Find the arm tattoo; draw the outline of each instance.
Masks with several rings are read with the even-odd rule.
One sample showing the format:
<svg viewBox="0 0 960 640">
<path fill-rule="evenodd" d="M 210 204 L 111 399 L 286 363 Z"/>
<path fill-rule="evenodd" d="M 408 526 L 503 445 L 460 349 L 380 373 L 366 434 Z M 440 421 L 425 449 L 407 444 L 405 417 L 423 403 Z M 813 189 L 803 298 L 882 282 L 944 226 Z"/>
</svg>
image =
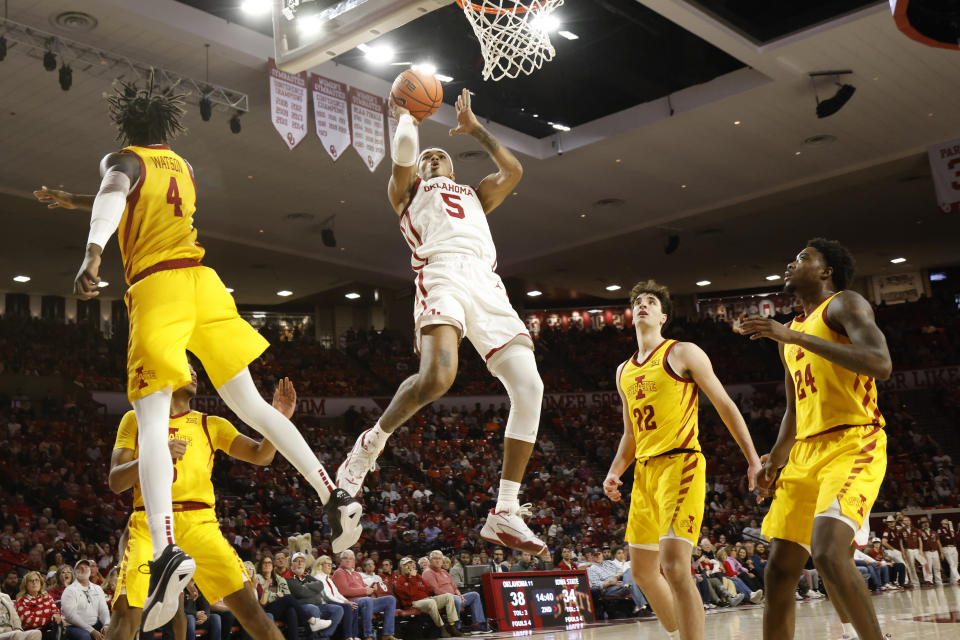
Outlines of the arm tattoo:
<svg viewBox="0 0 960 640">
<path fill-rule="evenodd" d="M 470 133 L 484 148 L 490 155 L 494 155 L 500 150 L 500 145 L 494 136 L 488 132 L 483 126 L 478 126 Z"/>
<path fill-rule="evenodd" d="M 440 350 L 437 355 L 438 361 L 441 366 L 447 367 L 451 367 L 451 355 L 449 351 L 445 350 Z"/>
</svg>

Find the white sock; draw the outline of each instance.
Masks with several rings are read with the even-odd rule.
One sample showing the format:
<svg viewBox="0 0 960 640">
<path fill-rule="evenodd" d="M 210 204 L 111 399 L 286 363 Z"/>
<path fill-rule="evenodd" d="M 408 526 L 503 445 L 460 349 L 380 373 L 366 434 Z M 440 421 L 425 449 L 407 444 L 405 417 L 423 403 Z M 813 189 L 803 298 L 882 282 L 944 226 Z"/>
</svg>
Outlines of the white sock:
<svg viewBox="0 0 960 640">
<path fill-rule="evenodd" d="M 857 635 L 856 631 L 852 624 L 853 623 L 841 623 L 843 635 L 852 637 L 856 637 Z"/>
<path fill-rule="evenodd" d="M 317 492 L 322 502 L 327 503 L 336 486 L 295 425 L 263 399 L 256 388 L 248 369 L 245 368 L 232 379 L 221 386 L 217 391 L 229 408 L 242 420 L 270 441 L 283 456 L 298 470 Z"/>
<path fill-rule="evenodd" d="M 504 479 L 501 479 L 499 489 L 498 499 L 495 509 L 496 512 L 503 511 L 516 511 L 519 507 L 519 502 L 518 497 L 521 483 Z"/>
<path fill-rule="evenodd" d="M 391 434 L 382 429 L 379 420 L 374 427 L 369 430 L 366 433 L 364 448 L 369 451 L 374 451 L 378 454 L 384 447 L 387 440 Z"/>
<path fill-rule="evenodd" d="M 671 631 L 673 632 L 669 631 L 667 633 L 670 640 L 680 640 L 680 633 L 678 628 L 677 630 Z"/>
<path fill-rule="evenodd" d="M 166 388 L 133 401 L 138 427 L 138 449 L 141 453 L 138 459 L 139 483 L 153 546 L 153 559 L 157 558 L 168 544 L 174 544 L 172 496 L 171 498 L 174 469 L 170 455 L 143 455 L 143 452 L 168 452 L 169 416 L 172 388 Z"/>
</svg>

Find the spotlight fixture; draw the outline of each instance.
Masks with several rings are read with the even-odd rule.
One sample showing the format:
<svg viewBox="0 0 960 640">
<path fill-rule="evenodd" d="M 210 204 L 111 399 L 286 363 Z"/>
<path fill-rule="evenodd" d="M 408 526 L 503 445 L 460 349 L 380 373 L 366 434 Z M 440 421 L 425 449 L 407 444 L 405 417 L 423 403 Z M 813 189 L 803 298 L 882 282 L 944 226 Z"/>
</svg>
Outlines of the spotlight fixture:
<svg viewBox="0 0 960 640">
<path fill-rule="evenodd" d="M 212 113 L 212 104 L 208 97 L 204 95 L 199 102 L 200 112 L 202 120 L 205 122 L 210 120 Z M 231 129 L 232 131 L 232 124 Z"/>
<path fill-rule="evenodd" d="M 232 294 L 235 291 L 234 288 L 229 287 L 225 287 L 225 289 L 227 292 Z"/>
<path fill-rule="evenodd" d="M 0 36 L 0 61 L 4 60 L 7 52 L 7 42 L 6 37 Z"/>
<path fill-rule="evenodd" d="M 606 290 L 611 292 L 620 290 L 621 286 L 617 284 L 612 284 L 605 287 Z"/>
<path fill-rule="evenodd" d="M 240 112 L 238 111 L 231 117 L 229 121 L 230 131 L 235 134 L 239 134 L 241 131 Z"/>
<path fill-rule="evenodd" d="M 44 54 L 42 60 L 44 69 L 47 71 L 53 71 L 57 68 L 56 59 L 56 55 L 52 51 L 48 50 Z"/>
<path fill-rule="evenodd" d="M 59 83 L 62 90 L 67 91 L 72 87 L 72 68 L 64 63 L 60 65 L 59 74 Z"/>
<path fill-rule="evenodd" d="M 321 239 L 324 246 L 333 248 L 337 246 L 336 240 L 334 232 L 332 228 L 326 228 L 321 231 Z"/>
<path fill-rule="evenodd" d="M 542 295 L 542 292 L 538 290 L 532 290 L 527 292 L 528 297 L 538 297 Z"/>
<path fill-rule="evenodd" d="M 835 114 L 850 100 L 856 89 L 853 85 L 836 83 L 839 88 L 833 96 L 824 100 L 820 100 L 816 90 L 815 78 L 823 76 L 835 77 L 853 73 L 849 70 L 840 70 L 836 71 L 830 71 L 814 72 L 810 73 L 811 81 L 814 85 L 815 96 L 817 103 L 816 112 L 817 118 L 825 118 Z"/>
<path fill-rule="evenodd" d="M 280 290 L 276 292 L 276 296 L 277 295 L 281 297 L 287 297 L 292 296 L 293 292 L 289 290 Z"/>
<path fill-rule="evenodd" d="M 702 280 L 697 282 L 696 281 L 696 285 L 701 287 L 710 285 L 712 281 L 706 280 Z"/>
<path fill-rule="evenodd" d="M 30 276 L 22 275 L 18 275 L 13 277 L 13 281 L 20 283 L 25 283 L 30 281 L 31 280 Z"/>
<path fill-rule="evenodd" d="M 664 246 L 664 252 L 667 256 L 673 253 L 678 249 L 680 242 L 680 238 L 678 234 L 672 234 L 668 236 L 668 237 Z"/>
<path fill-rule="evenodd" d="M 359 293 L 354 292 L 350 292 L 345 294 L 345 298 L 352 300 L 358 299 L 361 297 Z"/>
<path fill-rule="evenodd" d="M 774 281 L 779 280 L 781 276 L 776 274 L 771 274 L 773 275 L 769 275 L 764 278 L 768 281 Z"/>
<path fill-rule="evenodd" d="M 906 261 L 906 258 L 900 257 L 892 259 L 889 261 L 894 264 L 898 264 L 902 263 Z"/>
</svg>

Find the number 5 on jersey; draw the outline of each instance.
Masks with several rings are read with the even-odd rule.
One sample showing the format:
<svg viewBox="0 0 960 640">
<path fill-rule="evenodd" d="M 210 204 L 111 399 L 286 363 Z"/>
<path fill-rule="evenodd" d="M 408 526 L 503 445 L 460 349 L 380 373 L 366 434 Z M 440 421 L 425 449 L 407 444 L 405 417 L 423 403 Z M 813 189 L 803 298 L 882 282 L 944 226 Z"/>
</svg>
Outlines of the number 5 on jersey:
<svg viewBox="0 0 960 640">
<path fill-rule="evenodd" d="M 455 194 L 444 193 L 440 194 L 444 202 L 449 208 L 445 209 L 446 213 L 452 217 L 463 219 L 465 216 L 465 211 L 459 202 L 460 196 Z"/>
</svg>

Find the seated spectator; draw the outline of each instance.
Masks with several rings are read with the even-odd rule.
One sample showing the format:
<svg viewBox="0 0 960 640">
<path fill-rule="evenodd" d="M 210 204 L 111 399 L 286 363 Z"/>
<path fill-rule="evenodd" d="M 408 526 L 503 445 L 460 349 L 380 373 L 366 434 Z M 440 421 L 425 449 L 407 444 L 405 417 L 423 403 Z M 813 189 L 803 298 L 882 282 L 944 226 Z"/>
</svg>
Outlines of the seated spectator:
<svg viewBox="0 0 960 640">
<path fill-rule="evenodd" d="M 42 629 L 51 623 L 58 625 L 63 621 L 59 609 L 52 598 L 46 591 L 42 577 L 38 572 L 29 572 L 23 579 L 18 597 L 15 603 L 16 609 L 24 629 Z"/>
<path fill-rule="evenodd" d="M 884 563 L 879 562 L 875 560 L 867 554 L 858 549 L 854 549 L 854 562 L 857 567 L 867 568 L 868 584 L 868 588 L 872 591 L 884 591 L 888 589 L 888 585 L 890 581 L 890 568 Z"/>
<path fill-rule="evenodd" d="M 569 571 L 576 570 L 578 567 L 573 558 L 573 549 L 568 545 L 563 547 L 561 554 L 561 560 L 556 565 L 556 570 Z"/>
<path fill-rule="evenodd" d="M 747 585 L 757 589 L 764 589 L 763 572 L 755 567 L 752 559 L 748 553 L 746 547 L 739 547 L 737 550 L 736 560 L 741 569 L 738 575 Z"/>
<path fill-rule="evenodd" d="M 520 559 L 516 562 L 512 568 L 512 570 L 518 572 L 527 571 L 531 571 L 535 569 L 532 556 L 529 552 L 521 552 Z"/>
<path fill-rule="evenodd" d="M 390 558 L 382 560 L 379 574 L 385 585 L 389 588 L 392 594 L 395 581 L 398 576 L 399 575 L 393 571 L 393 562 Z"/>
<path fill-rule="evenodd" d="M 726 562 L 728 558 L 728 552 L 726 547 L 719 547 L 715 554 L 715 559 L 716 563 L 708 576 L 713 577 L 725 577 L 733 583 L 738 593 L 742 594 L 752 603 L 756 604 L 763 600 L 763 590 L 753 590 L 736 574 L 730 575 L 731 572 Z M 707 552 L 704 548 L 704 556 L 707 557 Z"/>
<path fill-rule="evenodd" d="M 64 589 L 72 583 L 74 579 L 74 571 L 72 567 L 68 565 L 63 565 L 57 570 L 56 577 L 56 586 L 49 590 L 49 594 L 54 600 L 59 608 L 62 596 Z"/>
<path fill-rule="evenodd" d="M 395 590 L 400 605 L 405 608 L 414 608 L 430 616 L 434 623 L 440 630 L 442 638 L 459 637 L 464 635 L 455 626 L 459 619 L 456 602 L 454 596 L 448 593 L 437 595 L 431 595 L 431 591 L 424 582 L 422 577 L 418 575 L 416 566 L 412 558 L 406 557 L 400 560 L 401 575 L 396 579 Z M 440 614 L 441 606 L 446 613 L 448 623 L 444 623 Z"/>
<path fill-rule="evenodd" d="M 272 557 L 268 554 L 261 559 L 259 572 L 256 577 L 256 586 L 258 598 L 267 613 L 275 620 L 284 621 L 287 640 L 297 640 L 299 635 L 298 630 L 300 626 L 309 626 L 311 630 L 315 632 L 324 630 L 332 626 L 331 621 L 319 618 L 315 612 L 309 610 L 292 596 L 288 582 L 275 573 Z"/>
<path fill-rule="evenodd" d="M 15 599 L 18 592 L 21 579 L 17 571 L 12 569 L 5 574 L 3 582 L 0 586 L 0 592 L 4 593 L 13 600 Z"/>
<path fill-rule="evenodd" d="M 491 572 L 505 572 L 509 570 L 508 565 L 504 562 L 505 553 L 503 549 L 499 547 L 493 550 L 489 563 Z"/>
<path fill-rule="evenodd" d="M 297 573 L 300 559 L 294 560 L 295 578 L 291 584 L 296 591 L 298 582 L 308 584 L 312 581 L 322 582 L 323 593 L 327 603 L 342 608 L 343 632 L 345 640 L 359 640 L 359 608 L 358 604 L 347 599 L 338 589 L 332 577 L 333 567 L 332 558 L 323 554 L 316 562 L 320 569 L 321 575 L 319 579 Z M 310 590 L 315 590 L 315 587 L 310 587 Z"/>
<path fill-rule="evenodd" d="M 24 630 L 13 601 L 5 592 L 0 592 L 0 638 L 7 640 L 41 640 L 42 635 L 41 631 L 36 629 L 28 630 Z"/>
<path fill-rule="evenodd" d="M 612 560 L 603 560 L 602 554 L 597 552 L 596 549 L 591 548 L 584 551 L 587 557 L 592 559 L 592 563 L 587 568 L 588 581 L 592 589 L 598 588 L 600 597 L 616 597 L 628 594 L 629 589 L 623 582 L 623 572 L 619 572 Z"/>
<path fill-rule="evenodd" d="M 692 561 L 692 570 L 697 586 L 705 605 L 709 603 L 721 607 L 735 607 L 743 602 L 745 595 L 741 593 L 731 593 L 724 587 L 722 573 L 711 575 L 713 567 L 720 568 L 720 563 L 714 559 L 705 557 L 701 545 L 693 548 Z M 705 538 L 701 543 L 702 546 L 705 542 L 709 545 L 709 541 Z"/>
<path fill-rule="evenodd" d="M 394 640 L 394 634 L 396 598 L 389 595 L 375 597 L 376 591 L 373 587 L 368 587 L 364 582 L 361 574 L 355 570 L 356 561 L 355 554 L 349 549 L 340 554 L 340 565 L 333 575 L 333 580 L 340 592 L 346 597 L 357 604 L 362 632 L 364 640 L 374 640 L 374 634 L 372 620 L 374 613 L 384 613 L 384 625 L 381 640 Z"/>
<path fill-rule="evenodd" d="M 201 628 L 207 630 L 208 636 L 211 640 L 221 640 L 222 622 L 219 615 L 211 613 L 210 604 L 196 586 L 192 579 L 184 590 L 183 608 L 187 627 L 186 640 L 196 640 L 196 628 Z"/>
<path fill-rule="evenodd" d="M 78 561 L 74 568 L 76 580 L 64 590 L 61 601 L 62 616 L 67 625 L 66 629 L 67 637 L 71 640 L 103 640 L 110 623 L 110 612 L 103 589 L 90 581 L 93 562 L 83 559 Z"/>
<path fill-rule="evenodd" d="M 888 589 L 896 588 L 901 590 L 904 584 L 906 572 L 904 563 L 896 561 L 886 553 L 882 546 L 882 540 L 879 538 L 873 538 L 871 546 L 865 550 L 866 554 L 878 563 L 887 567 L 889 572 L 888 581 L 885 583 Z"/>
<path fill-rule="evenodd" d="M 290 559 L 287 554 L 287 550 L 280 550 L 273 556 L 273 560 L 276 573 L 284 579 L 288 579 L 294 575 L 290 565 Z"/>
<path fill-rule="evenodd" d="M 460 553 L 455 564 L 450 568 L 449 572 L 458 588 L 465 586 L 465 581 L 466 577 L 464 568 L 472 563 L 472 556 L 469 551 L 463 550 Z"/>
<path fill-rule="evenodd" d="M 448 593 L 454 595 L 458 610 L 462 611 L 465 605 L 470 607 L 471 614 L 473 622 L 472 633 L 485 634 L 490 632 L 484 613 L 482 604 L 479 594 L 474 592 L 461 593 L 448 572 L 443 569 L 443 554 L 438 550 L 430 551 L 429 560 L 429 566 L 423 573 L 423 581 L 430 589 L 433 595 Z"/>
<path fill-rule="evenodd" d="M 365 585 L 374 589 L 373 597 L 378 597 L 386 595 L 393 595 L 391 591 L 381 577 L 375 572 L 376 564 L 375 560 L 368 556 L 363 562 L 363 571 L 361 575 Z"/>
</svg>

